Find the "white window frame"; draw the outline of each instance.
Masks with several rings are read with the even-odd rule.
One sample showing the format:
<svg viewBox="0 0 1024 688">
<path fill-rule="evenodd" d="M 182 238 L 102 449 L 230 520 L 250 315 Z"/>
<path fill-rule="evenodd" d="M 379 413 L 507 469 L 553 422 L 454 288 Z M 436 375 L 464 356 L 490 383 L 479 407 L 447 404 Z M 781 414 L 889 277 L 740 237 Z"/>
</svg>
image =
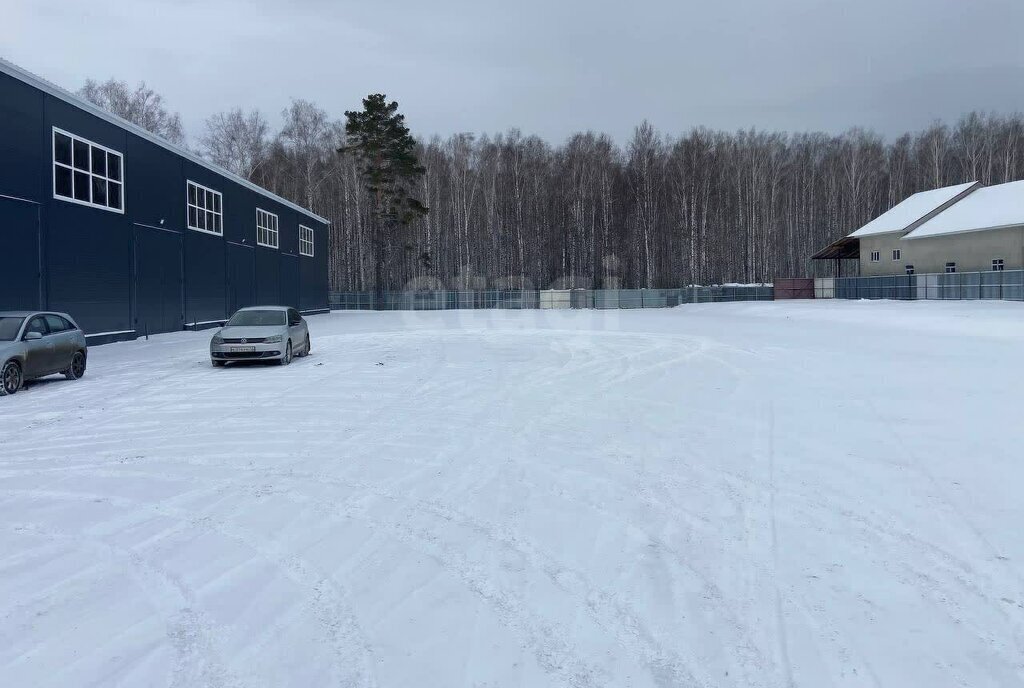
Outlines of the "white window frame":
<svg viewBox="0 0 1024 688">
<path fill-rule="evenodd" d="M 57 127 L 52 127 L 51 138 L 51 178 L 53 199 L 117 213 L 124 214 L 126 206 L 126 169 L 123 153 L 101 145 L 85 138 Z M 109 205 L 92 202 L 92 190 L 94 177 L 105 181 L 108 187 L 112 183 L 120 186 L 120 208 L 116 208 Z M 105 174 L 101 175 L 92 171 L 93 149 L 98 149 L 108 155 L 112 155 L 118 158 L 121 174 L 119 179 L 113 179 Z M 56 161 L 56 137 L 58 133 L 71 139 L 72 151 L 71 165 Z M 57 193 L 57 186 L 56 179 L 58 167 L 70 170 L 72 177 L 72 196 L 68 197 Z M 76 140 L 89 146 L 89 170 L 82 170 L 74 167 L 74 144 Z M 76 172 L 88 175 L 89 181 L 89 202 L 74 198 L 74 181 Z M 104 163 L 109 170 L 109 160 Z"/>
<path fill-rule="evenodd" d="M 880 251 L 871 251 L 870 256 L 870 262 L 879 262 L 880 260 Z"/>
<path fill-rule="evenodd" d="M 315 251 L 315 234 L 313 228 L 300 224 L 299 227 L 299 254 L 303 256 L 314 257 Z"/>
<path fill-rule="evenodd" d="M 915 274 L 915 270 L 914 265 L 908 264 L 909 265 L 905 265 L 905 271 L 906 275 L 910 276 Z"/>
<path fill-rule="evenodd" d="M 279 249 L 279 220 L 278 215 L 269 212 L 257 207 L 256 211 L 257 245 L 269 248 Z"/>
<path fill-rule="evenodd" d="M 955 262 L 950 261 L 945 263 L 945 274 L 952 274 L 957 272 L 957 267 Z"/>
<path fill-rule="evenodd" d="M 1005 271 L 1005 263 L 1004 259 L 992 259 L 992 271 Z"/>
<path fill-rule="evenodd" d="M 217 236 L 223 236 L 223 196 L 220 192 L 188 179 L 186 179 L 186 226 L 192 230 Z M 208 222 L 210 214 L 216 217 L 219 225 L 219 231 L 193 225 L 189 217 L 189 211 L 194 208 L 198 218 L 198 213 L 204 213 L 204 217 Z M 203 205 L 191 202 L 189 194 L 191 187 L 196 187 L 198 200 L 198 191 L 202 191 L 204 195 Z M 217 200 L 220 210 L 213 210 L 206 207 L 205 193 L 212 193 Z"/>
<path fill-rule="evenodd" d="M 893 261 L 897 261 L 901 260 L 901 249 L 897 248 L 898 249 L 892 249 L 892 259 Z"/>
</svg>

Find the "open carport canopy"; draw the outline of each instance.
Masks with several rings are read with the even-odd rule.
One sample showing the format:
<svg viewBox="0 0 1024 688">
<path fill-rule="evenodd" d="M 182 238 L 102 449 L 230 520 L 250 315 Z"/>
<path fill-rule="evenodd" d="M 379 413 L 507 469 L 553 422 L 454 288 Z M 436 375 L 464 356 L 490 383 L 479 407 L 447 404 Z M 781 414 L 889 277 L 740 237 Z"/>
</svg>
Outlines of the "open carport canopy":
<svg viewBox="0 0 1024 688">
<path fill-rule="evenodd" d="M 859 237 L 848 236 L 839 239 L 827 246 L 811 256 L 811 260 L 826 260 L 855 259 L 859 259 L 859 245 L 860 241 Z"/>
</svg>

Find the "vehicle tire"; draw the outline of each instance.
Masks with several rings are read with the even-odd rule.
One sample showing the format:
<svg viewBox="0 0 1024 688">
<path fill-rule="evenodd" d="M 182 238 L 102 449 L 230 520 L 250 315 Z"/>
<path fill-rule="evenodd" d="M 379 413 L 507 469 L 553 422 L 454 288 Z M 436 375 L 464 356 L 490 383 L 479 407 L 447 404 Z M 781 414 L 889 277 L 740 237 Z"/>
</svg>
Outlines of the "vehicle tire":
<svg viewBox="0 0 1024 688">
<path fill-rule="evenodd" d="M 0 396 L 12 395 L 18 391 L 23 383 L 22 371 L 20 365 L 15 361 L 11 360 L 4 364 L 0 371 Z"/>
<path fill-rule="evenodd" d="M 300 356 L 305 357 L 309 355 L 311 350 L 311 345 L 309 336 L 307 333 L 305 341 L 303 352 Z"/>
<path fill-rule="evenodd" d="M 286 346 L 285 352 L 281 359 L 278 360 L 279 365 L 284 366 L 289 365 L 292 359 L 292 345 L 290 339 Z"/>
<path fill-rule="evenodd" d="M 212 359 L 211 361 L 213 366 L 216 367 L 224 367 L 226 363 L 226 361 Z"/>
<path fill-rule="evenodd" d="M 84 376 L 86 369 L 87 360 L 85 354 L 79 351 L 74 354 L 71 365 L 66 370 L 62 371 L 65 377 L 70 380 L 77 380 Z"/>
</svg>

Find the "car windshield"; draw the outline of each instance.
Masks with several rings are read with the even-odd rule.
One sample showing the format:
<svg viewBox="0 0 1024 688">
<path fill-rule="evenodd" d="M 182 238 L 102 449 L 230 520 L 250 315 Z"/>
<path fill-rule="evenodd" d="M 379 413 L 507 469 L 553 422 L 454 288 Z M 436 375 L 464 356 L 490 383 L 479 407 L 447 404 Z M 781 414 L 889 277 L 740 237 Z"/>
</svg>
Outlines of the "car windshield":
<svg viewBox="0 0 1024 688">
<path fill-rule="evenodd" d="M 269 310 L 248 310 L 236 312 L 227 323 L 227 327 L 254 326 L 280 326 L 286 324 L 285 311 Z"/>
<path fill-rule="evenodd" d="M 4 316 L 0 316 L 0 341 L 14 341 L 24 319 L 23 317 Z"/>
</svg>

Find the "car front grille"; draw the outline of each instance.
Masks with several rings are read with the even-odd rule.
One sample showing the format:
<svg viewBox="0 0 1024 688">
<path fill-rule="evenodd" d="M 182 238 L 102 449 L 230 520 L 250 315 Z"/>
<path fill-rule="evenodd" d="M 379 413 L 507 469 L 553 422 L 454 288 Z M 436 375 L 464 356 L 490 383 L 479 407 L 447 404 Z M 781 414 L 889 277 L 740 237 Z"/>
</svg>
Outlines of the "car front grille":
<svg viewBox="0 0 1024 688">
<path fill-rule="evenodd" d="M 275 357 L 280 355 L 280 351 L 266 351 L 258 352 L 213 352 L 212 356 L 217 359 L 226 359 L 251 360 Z"/>
<path fill-rule="evenodd" d="M 224 338 L 223 342 L 227 344 L 243 344 L 264 343 L 266 338 L 248 338 L 244 339 L 236 338 Z"/>
</svg>

